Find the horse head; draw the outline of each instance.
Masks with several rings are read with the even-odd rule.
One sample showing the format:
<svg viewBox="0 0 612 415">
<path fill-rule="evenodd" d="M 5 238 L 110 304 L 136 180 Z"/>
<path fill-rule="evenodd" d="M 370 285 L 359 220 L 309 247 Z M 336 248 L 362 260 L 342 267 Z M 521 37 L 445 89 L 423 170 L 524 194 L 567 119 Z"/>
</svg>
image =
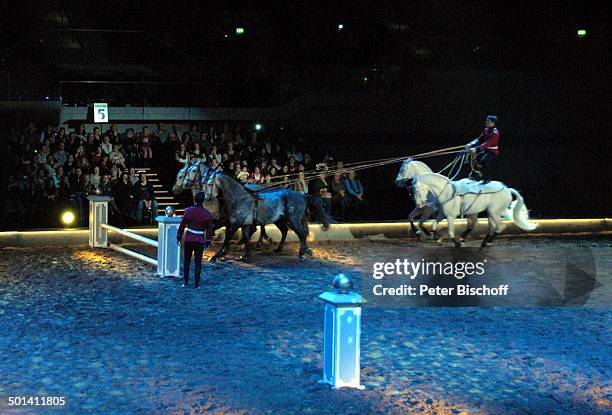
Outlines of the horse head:
<svg viewBox="0 0 612 415">
<path fill-rule="evenodd" d="M 183 182 L 187 172 L 189 166 L 185 165 L 182 169 L 180 169 L 176 177 L 175 182 L 173 186 L 172 191 L 175 195 L 177 195 L 181 193 L 183 189 Z"/>
<path fill-rule="evenodd" d="M 205 163 L 201 163 L 199 166 L 199 177 L 202 189 L 204 189 L 206 186 L 211 174 L 216 170 L 212 168 Z"/>
<path fill-rule="evenodd" d="M 399 171 L 397 176 L 395 182 L 397 186 L 404 187 L 408 185 L 408 181 L 419 175 L 428 173 L 432 173 L 432 171 L 425 163 L 408 158 L 402 164 Z"/>
<path fill-rule="evenodd" d="M 182 188 L 187 189 L 191 189 L 198 186 L 194 186 L 199 178 L 200 169 L 200 165 L 201 161 L 193 162 L 187 166 L 185 175 L 184 175 L 182 183 Z"/>
<path fill-rule="evenodd" d="M 218 191 L 219 187 L 217 183 L 218 176 L 222 173 L 218 167 L 213 169 L 209 167 L 202 178 L 202 187 L 205 194 L 205 200 L 208 201 L 216 199 L 218 196 Z"/>
</svg>

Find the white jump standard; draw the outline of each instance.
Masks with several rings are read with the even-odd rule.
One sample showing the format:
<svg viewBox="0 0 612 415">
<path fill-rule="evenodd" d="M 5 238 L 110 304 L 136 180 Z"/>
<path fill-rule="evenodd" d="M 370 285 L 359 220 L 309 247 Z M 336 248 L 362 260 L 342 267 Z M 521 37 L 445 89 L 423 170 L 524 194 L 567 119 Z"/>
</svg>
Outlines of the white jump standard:
<svg viewBox="0 0 612 415">
<path fill-rule="evenodd" d="M 157 267 L 157 274 L 161 276 L 180 276 L 180 248 L 176 243 L 176 235 L 181 219 L 173 216 L 159 216 L 155 219 L 159 222 L 158 241 L 134 233 L 108 224 L 108 203 L 113 199 L 108 196 L 88 196 L 90 202 L 89 213 L 89 245 L 94 248 L 109 248 L 146 262 Z M 108 231 L 114 232 L 131 239 L 157 248 L 157 259 L 153 258 L 108 242 Z"/>
</svg>

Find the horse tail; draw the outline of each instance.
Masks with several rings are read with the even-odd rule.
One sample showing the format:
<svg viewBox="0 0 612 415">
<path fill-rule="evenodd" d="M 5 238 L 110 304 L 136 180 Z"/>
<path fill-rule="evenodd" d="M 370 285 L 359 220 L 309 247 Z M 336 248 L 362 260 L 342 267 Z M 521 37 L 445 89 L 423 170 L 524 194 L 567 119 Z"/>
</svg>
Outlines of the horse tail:
<svg viewBox="0 0 612 415">
<path fill-rule="evenodd" d="M 510 193 L 516 197 L 516 202 L 512 208 L 513 220 L 516 225 L 523 230 L 528 231 L 532 231 L 537 228 L 537 224 L 530 222 L 529 217 L 529 213 L 522 197 L 519 192 L 512 188 L 509 188 Z"/>
<path fill-rule="evenodd" d="M 326 230 L 328 229 L 331 223 L 331 219 L 325 210 L 322 200 L 319 198 L 308 194 L 304 194 L 305 201 L 307 202 L 308 206 L 312 208 L 318 221 L 323 224 L 323 229 Z"/>
</svg>

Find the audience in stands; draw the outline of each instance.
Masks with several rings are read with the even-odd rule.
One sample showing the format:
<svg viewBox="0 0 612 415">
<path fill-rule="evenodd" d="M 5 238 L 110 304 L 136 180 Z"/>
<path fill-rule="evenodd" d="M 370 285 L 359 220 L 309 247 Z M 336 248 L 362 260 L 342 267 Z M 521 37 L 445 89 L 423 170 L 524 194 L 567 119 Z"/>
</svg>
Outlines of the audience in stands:
<svg viewBox="0 0 612 415">
<path fill-rule="evenodd" d="M 322 198 L 326 212 L 331 215 L 332 207 L 332 196 L 330 184 L 325 172 L 323 171 L 319 173 L 319 174 L 317 179 L 312 181 L 310 185 L 311 194 Z"/>
<path fill-rule="evenodd" d="M 191 161 L 202 160 L 233 175 L 242 182 L 281 188 L 290 188 L 304 194 L 308 193 L 322 198 L 326 210 L 339 220 L 359 218 L 365 202 L 363 186 L 353 171 L 345 175 L 343 162 L 332 163 L 333 159 L 326 155 L 316 164 L 311 156 L 312 149 L 297 141 L 293 141 L 280 130 L 266 134 L 250 131 L 243 125 L 191 125 L 186 131 L 175 125 L 169 127 L 160 122 L 151 130 L 145 125 L 137 135 L 131 127 L 120 133 L 118 125 L 110 125 L 106 131 L 96 127 L 88 131 L 83 123 L 67 133 L 63 127 L 56 129 L 48 125 L 38 130 L 32 123 L 21 131 L 0 131 L 0 168 L 9 173 L 0 177 L 0 227 L 15 226 L 43 227 L 57 225 L 60 211 L 72 207 L 78 214 L 79 225 L 87 226 L 87 196 L 94 194 L 114 196 L 109 208 L 113 219 L 118 224 L 142 223 L 156 217 L 158 205 L 153 187 L 144 174 L 137 175 L 137 168 L 149 166 L 166 173 L 170 181 L 178 170 Z M 7 218 L 20 214 L 20 221 L 7 224 Z"/>
<path fill-rule="evenodd" d="M 157 217 L 158 204 L 155 197 L 154 190 L 145 173 L 144 172 L 139 174 L 139 181 L 134 184 L 134 197 L 137 204 L 136 213 L 136 218 L 139 224 L 144 223 L 144 218 L 146 212 L 148 215 L 148 222 L 152 223 L 156 215 Z"/>
<path fill-rule="evenodd" d="M 355 170 L 350 170 L 347 176 L 344 180 L 344 186 L 346 190 L 349 195 L 350 201 L 350 205 L 353 211 L 351 219 L 360 219 L 362 215 L 363 211 L 363 207 L 365 203 L 364 194 L 364 188 L 357 176 Z"/>
</svg>

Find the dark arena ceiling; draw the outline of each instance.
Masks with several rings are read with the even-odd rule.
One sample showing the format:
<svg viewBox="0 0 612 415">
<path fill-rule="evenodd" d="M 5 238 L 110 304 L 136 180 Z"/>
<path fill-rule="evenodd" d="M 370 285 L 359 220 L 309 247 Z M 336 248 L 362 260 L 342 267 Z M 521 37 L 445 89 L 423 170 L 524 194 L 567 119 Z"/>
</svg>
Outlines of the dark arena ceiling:
<svg viewBox="0 0 612 415">
<path fill-rule="evenodd" d="M 410 71 L 431 68 L 492 68 L 529 69 L 573 65 L 610 66 L 608 8 L 582 2 L 541 4 L 536 2 L 489 1 L 485 2 L 435 1 L 400 2 L 391 1 L 371 2 L 340 1 L 328 2 L 152 2 L 108 0 L 100 3 L 69 0 L 40 1 L 23 0 L 18 2 L 2 2 L 0 17 L 0 71 L 19 72 L 13 76 L 41 80 L 46 84 L 78 80 L 102 80 L 118 82 L 174 82 L 240 91 L 250 86 L 262 102 L 270 98 L 266 92 L 286 88 L 306 70 L 310 78 L 325 77 L 334 80 L 334 72 L 353 73 L 359 79 L 370 71 Z M 39 92 L 40 85 L 28 84 L 18 92 L 23 96 L 44 94 L 59 95 L 58 90 Z M 586 39 L 577 39 L 577 29 L 588 30 Z"/>
</svg>

